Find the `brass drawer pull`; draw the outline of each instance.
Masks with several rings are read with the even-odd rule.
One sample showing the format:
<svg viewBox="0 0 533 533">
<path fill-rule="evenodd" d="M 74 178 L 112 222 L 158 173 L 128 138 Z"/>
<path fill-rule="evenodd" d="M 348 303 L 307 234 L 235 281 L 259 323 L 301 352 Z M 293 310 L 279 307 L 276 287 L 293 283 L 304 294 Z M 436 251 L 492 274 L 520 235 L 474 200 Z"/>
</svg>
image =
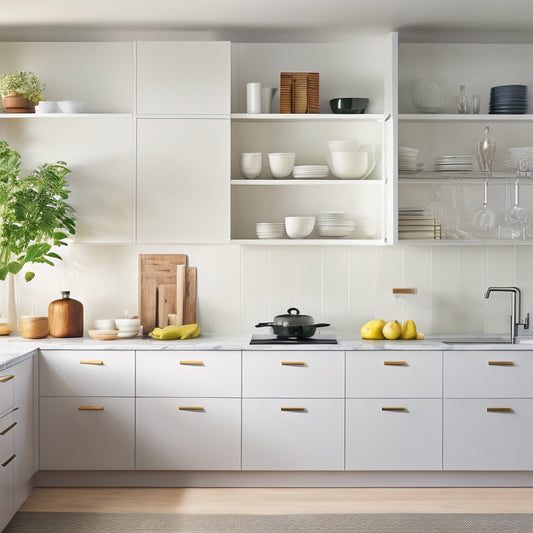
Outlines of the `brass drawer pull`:
<svg viewBox="0 0 533 533">
<path fill-rule="evenodd" d="M 201 366 L 205 365 L 204 364 L 204 362 L 200 360 L 201 361 L 191 360 L 180 360 L 179 363 L 181 365 Z"/>
<path fill-rule="evenodd" d="M 183 411 L 191 411 L 204 412 L 205 410 L 205 408 L 201 406 L 180 406 L 179 405 L 178 410 Z"/>
<path fill-rule="evenodd" d="M 284 412 L 307 412 L 307 408 L 303 407 L 281 407 L 281 411 Z"/>
<path fill-rule="evenodd" d="M 384 365 L 387 366 L 408 366 L 408 363 L 405 361 L 384 361 Z"/>
<path fill-rule="evenodd" d="M 78 406 L 78 408 L 77 409 L 81 411 L 103 411 L 104 409 L 104 407 L 100 405 L 96 405 L 92 406 L 88 405 L 89 406 Z"/>
<path fill-rule="evenodd" d="M 514 413 L 514 409 L 509 407 L 487 407 L 487 412 L 493 412 L 510 413 Z"/>
<path fill-rule="evenodd" d="M 4 383 L 12 379 L 14 379 L 14 375 L 9 375 L 0 378 L 0 383 Z"/>
<path fill-rule="evenodd" d="M 7 467 L 8 464 L 15 459 L 16 455 L 15 453 L 14 455 L 13 455 L 3 463 L 0 465 L 3 467 Z"/>
<path fill-rule="evenodd" d="M 491 366 L 515 366 L 515 363 L 512 361 L 488 361 L 488 365 Z"/>
<path fill-rule="evenodd" d="M 5 435 L 12 429 L 17 425 L 17 422 L 15 422 L 13 423 L 2 431 L 0 431 L 0 436 L 4 436 Z"/>
<path fill-rule="evenodd" d="M 405 407 L 392 407 L 388 406 L 390 407 L 382 407 L 381 409 L 382 411 L 399 412 L 408 412 L 408 409 Z"/>
<path fill-rule="evenodd" d="M 82 360 L 81 359 L 80 364 L 93 365 L 102 365 L 104 364 L 102 360 Z"/>
<path fill-rule="evenodd" d="M 281 365 L 284 366 L 306 366 L 306 362 L 302 361 L 281 361 Z"/>
</svg>

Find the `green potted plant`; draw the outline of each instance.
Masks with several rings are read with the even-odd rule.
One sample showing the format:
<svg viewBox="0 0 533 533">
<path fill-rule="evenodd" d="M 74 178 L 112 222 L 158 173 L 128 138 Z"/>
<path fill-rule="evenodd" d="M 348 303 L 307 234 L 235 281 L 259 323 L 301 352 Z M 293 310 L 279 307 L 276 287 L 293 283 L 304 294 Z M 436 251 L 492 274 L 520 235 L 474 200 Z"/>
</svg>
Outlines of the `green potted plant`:
<svg viewBox="0 0 533 533">
<path fill-rule="evenodd" d="M 26 176 L 21 176 L 21 156 L 4 141 L 0 141 L 0 280 L 5 280 L 8 274 L 17 274 L 27 263 L 44 263 L 54 266 L 54 260 L 62 260 L 53 248 L 67 245 L 66 238 L 76 232 L 75 216 L 73 208 L 67 203 L 70 192 L 66 179 L 70 172 L 65 163 L 44 164 Z M 29 271 L 24 274 L 27 282 L 35 276 L 33 272 Z"/>
<path fill-rule="evenodd" d="M 0 93 L 3 97 L 4 105 L 7 112 L 14 113 L 34 113 L 36 104 L 42 99 L 42 94 L 44 86 L 33 72 L 23 70 L 19 70 L 18 72 L 10 74 L 4 74 L 0 79 Z"/>
</svg>

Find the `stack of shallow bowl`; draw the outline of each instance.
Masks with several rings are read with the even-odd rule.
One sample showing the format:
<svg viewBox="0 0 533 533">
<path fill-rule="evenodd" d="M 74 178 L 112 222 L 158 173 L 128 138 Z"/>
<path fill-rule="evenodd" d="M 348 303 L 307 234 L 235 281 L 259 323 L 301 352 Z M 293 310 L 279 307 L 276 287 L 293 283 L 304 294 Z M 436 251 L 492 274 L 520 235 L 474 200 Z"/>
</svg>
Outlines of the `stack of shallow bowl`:
<svg viewBox="0 0 533 533">
<path fill-rule="evenodd" d="M 526 114 L 528 111 L 528 104 L 527 85 L 504 85 L 504 86 L 491 87 L 490 95 L 489 114 Z"/>
<path fill-rule="evenodd" d="M 266 222 L 257 222 L 256 225 L 256 234 L 259 239 L 277 239 L 285 237 L 285 224 L 282 222 L 272 222 L 274 223 Z"/>
<path fill-rule="evenodd" d="M 415 148 L 403 147 L 398 147 L 398 165 L 399 171 L 414 172 L 423 168 L 423 164 L 416 162 L 419 154 L 419 150 Z"/>
<path fill-rule="evenodd" d="M 435 170 L 441 172 L 453 171 L 470 172 L 476 170 L 476 161 L 474 155 L 443 155 L 435 158 Z"/>
<path fill-rule="evenodd" d="M 118 338 L 129 338 L 137 336 L 140 332 L 140 326 L 141 326 L 139 318 L 122 318 L 114 320 L 118 331 Z"/>
<path fill-rule="evenodd" d="M 293 173 L 294 178 L 309 179 L 313 179 L 326 178 L 328 174 L 329 169 L 327 165 L 298 165 L 294 166 Z"/>
<path fill-rule="evenodd" d="M 320 212 L 317 217 L 317 232 L 320 237 L 326 237 L 347 238 L 352 236 L 355 226 L 354 222 L 345 218 L 345 212 Z"/>
</svg>

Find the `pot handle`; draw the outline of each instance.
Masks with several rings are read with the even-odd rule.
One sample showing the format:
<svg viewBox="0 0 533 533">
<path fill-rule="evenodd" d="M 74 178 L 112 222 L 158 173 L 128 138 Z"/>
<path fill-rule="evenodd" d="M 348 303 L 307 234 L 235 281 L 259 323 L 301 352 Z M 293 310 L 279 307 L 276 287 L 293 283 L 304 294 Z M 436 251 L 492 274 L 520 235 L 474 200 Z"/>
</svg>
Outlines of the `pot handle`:
<svg viewBox="0 0 533 533">
<path fill-rule="evenodd" d="M 265 322 L 263 323 L 259 323 L 254 327 L 265 327 L 272 326 L 275 324 L 271 322 Z"/>
<path fill-rule="evenodd" d="M 295 308 L 296 307 L 292 307 L 287 310 L 287 312 L 290 316 L 291 315 L 293 314 L 292 311 L 294 311 L 294 316 L 295 315 L 299 315 L 300 313 L 299 309 Z"/>
<path fill-rule="evenodd" d="M 331 325 L 327 323 L 319 323 L 317 324 L 313 324 L 314 327 L 326 327 Z"/>
</svg>

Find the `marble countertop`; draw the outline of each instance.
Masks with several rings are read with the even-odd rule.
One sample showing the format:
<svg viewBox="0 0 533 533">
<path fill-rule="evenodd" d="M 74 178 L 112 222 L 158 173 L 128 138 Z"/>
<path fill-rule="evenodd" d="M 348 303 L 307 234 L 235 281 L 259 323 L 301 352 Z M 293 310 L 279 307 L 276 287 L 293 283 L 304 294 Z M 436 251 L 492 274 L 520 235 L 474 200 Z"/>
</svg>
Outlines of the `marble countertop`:
<svg viewBox="0 0 533 533">
<path fill-rule="evenodd" d="M 519 339 L 517 344 L 503 343 L 494 343 L 494 337 L 479 337 L 475 343 L 469 338 L 464 338 L 464 344 L 458 338 L 449 336 L 429 337 L 423 340 L 364 340 L 359 337 L 337 335 L 338 344 L 250 345 L 251 335 L 247 334 L 222 336 L 223 335 L 202 334 L 199 338 L 183 340 L 162 341 L 144 337 L 139 337 L 109 341 L 97 341 L 88 337 L 78 338 L 50 338 L 31 340 L 13 336 L 8 336 L 0 339 L 0 370 L 4 370 L 14 364 L 33 354 L 38 348 L 60 350 L 206 350 L 296 350 L 333 350 L 337 351 L 368 350 L 486 350 L 533 350 L 533 337 Z M 454 344 L 448 343 L 453 338 Z"/>
</svg>

